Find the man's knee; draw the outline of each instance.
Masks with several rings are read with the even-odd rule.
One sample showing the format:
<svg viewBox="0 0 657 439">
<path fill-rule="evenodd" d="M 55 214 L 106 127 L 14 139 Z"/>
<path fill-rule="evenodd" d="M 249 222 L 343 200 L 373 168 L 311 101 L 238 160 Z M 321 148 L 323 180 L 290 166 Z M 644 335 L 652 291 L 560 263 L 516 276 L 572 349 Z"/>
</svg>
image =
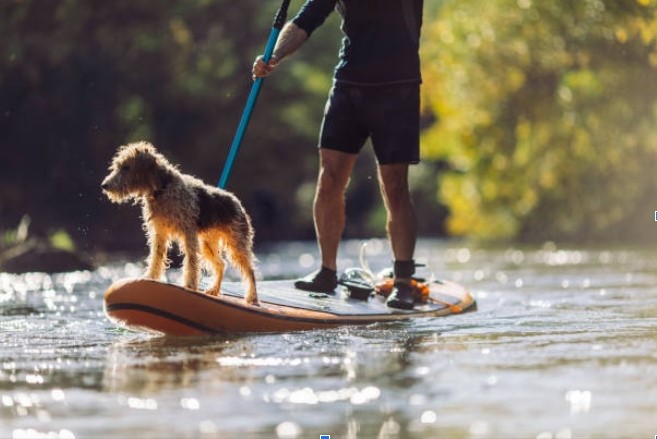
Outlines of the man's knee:
<svg viewBox="0 0 657 439">
<path fill-rule="evenodd" d="M 317 188 L 317 194 L 319 198 L 329 198 L 342 197 L 346 189 L 348 181 L 348 176 L 346 177 L 340 172 L 333 169 L 322 167 L 320 173 Z"/>
<path fill-rule="evenodd" d="M 343 196 L 347 186 L 355 158 L 352 156 L 344 153 L 327 150 L 321 150 L 320 171 L 318 181 L 317 191 L 319 197 L 332 197 Z"/>
</svg>

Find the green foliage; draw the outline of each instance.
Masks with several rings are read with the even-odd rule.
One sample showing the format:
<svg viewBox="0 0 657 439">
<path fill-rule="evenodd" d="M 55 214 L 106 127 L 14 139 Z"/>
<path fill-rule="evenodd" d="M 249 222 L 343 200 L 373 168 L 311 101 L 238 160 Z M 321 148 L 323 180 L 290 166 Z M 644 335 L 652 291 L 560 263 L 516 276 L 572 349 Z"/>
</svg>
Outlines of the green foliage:
<svg viewBox="0 0 657 439">
<path fill-rule="evenodd" d="M 254 57 L 263 50 L 278 1 L 176 0 L 163 2 L 115 0 L 0 1 L 0 146 L 3 156 L 0 162 L 0 229 L 12 226 L 26 211 L 32 216 L 34 230 L 45 235 L 59 226 L 71 231 L 73 239 L 87 248 L 94 243 L 104 247 L 141 248 L 142 243 L 134 209 L 111 206 L 100 193 L 99 184 L 118 145 L 143 138 L 152 142 L 185 172 L 195 174 L 211 184 L 218 179 L 251 86 L 250 70 Z M 307 222 L 310 205 L 297 205 L 294 191 L 303 183 L 316 179 L 316 137 L 340 39 L 337 16 L 315 35 L 295 61 L 285 64 L 263 89 L 228 187 L 243 200 L 255 218 L 259 240 L 298 235 L 301 228 L 312 232 L 312 224 Z M 301 5 L 292 3 L 291 14 Z"/>
<path fill-rule="evenodd" d="M 561 2 L 554 0 L 426 0 L 423 40 L 425 130 L 423 137 L 424 164 L 413 170 L 412 179 L 422 234 L 442 234 L 446 205 L 450 211 L 446 226 L 451 234 L 490 238 L 517 237 L 524 239 L 643 238 L 651 232 L 655 198 L 653 170 L 657 161 L 657 37 L 656 2 L 650 0 Z M 30 213 L 36 235 L 47 236 L 54 230 L 67 230 L 76 248 L 144 248 L 134 208 L 111 206 L 98 188 L 117 146 L 138 139 L 149 140 L 182 169 L 210 183 L 217 182 L 251 85 L 250 70 L 254 57 L 263 50 L 278 1 L 174 0 L 157 2 L 138 0 L 1 0 L 0 4 L 0 230 L 14 228 L 23 213 Z M 282 64 L 275 75 L 267 79 L 229 183 L 254 217 L 258 240 L 313 237 L 311 206 L 317 169 L 316 139 L 340 39 L 339 18 L 335 13 L 296 56 Z M 363 156 L 352 179 L 348 196 L 349 236 L 382 235 L 384 219 L 371 156 Z M 293 2 L 289 14 L 294 14 L 302 2 Z M 449 163 L 451 171 L 443 171 L 439 162 Z"/>
<path fill-rule="evenodd" d="M 64 229 L 60 229 L 52 233 L 49 237 L 49 242 L 51 246 L 55 249 L 63 250 L 71 252 L 75 250 L 75 245 L 72 239 L 68 233 Z"/>
<path fill-rule="evenodd" d="M 648 236 L 655 196 L 654 166 L 657 161 L 657 44 L 657 4 L 649 0 L 616 1 L 586 0 L 574 2 L 518 0 L 444 0 L 436 18 L 426 23 L 423 49 L 426 111 L 434 114 L 437 121 L 423 136 L 425 156 L 447 160 L 455 170 L 441 175 L 439 198 L 451 209 L 447 227 L 452 234 L 492 239 L 515 237 L 526 239 L 641 239 Z"/>
</svg>

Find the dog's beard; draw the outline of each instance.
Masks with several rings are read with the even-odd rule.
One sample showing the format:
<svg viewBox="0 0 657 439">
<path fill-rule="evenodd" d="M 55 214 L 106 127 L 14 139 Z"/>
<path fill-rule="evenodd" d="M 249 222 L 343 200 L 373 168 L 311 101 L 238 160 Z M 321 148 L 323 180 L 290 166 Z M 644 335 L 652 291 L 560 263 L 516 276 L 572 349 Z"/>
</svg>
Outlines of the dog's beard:
<svg viewBox="0 0 657 439">
<path fill-rule="evenodd" d="M 110 201 L 114 203 L 119 204 L 134 201 L 136 205 L 139 202 L 145 194 L 141 193 L 141 191 L 129 190 L 121 185 L 117 185 L 110 188 L 103 189 L 103 192 Z"/>
<path fill-rule="evenodd" d="M 103 192 L 110 201 L 117 204 L 128 202 L 132 200 L 136 201 L 140 198 L 140 195 L 133 193 L 129 193 L 112 190 L 103 190 Z"/>
<path fill-rule="evenodd" d="M 134 204 L 138 204 L 142 199 L 153 192 L 150 181 L 146 180 L 137 182 L 119 173 L 108 176 L 100 186 L 105 186 L 102 190 L 103 192 L 111 202 L 119 204 L 134 201 Z"/>
</svg>

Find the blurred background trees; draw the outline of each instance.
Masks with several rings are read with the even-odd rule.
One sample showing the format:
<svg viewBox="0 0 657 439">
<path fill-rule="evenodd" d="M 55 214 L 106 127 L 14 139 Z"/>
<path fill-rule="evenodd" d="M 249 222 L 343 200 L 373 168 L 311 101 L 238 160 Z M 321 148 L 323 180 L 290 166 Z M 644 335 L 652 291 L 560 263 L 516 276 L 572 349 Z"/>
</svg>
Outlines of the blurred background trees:
<svg viewBox="0 0 657 439">
<path fill-rule="evenodd" d="M 99 184 L 118 145 L 141 139 L 150 140 L 180 168 L 214 185 L 218 179 L 251 84 L 250 70 L 254 57 L 263 49 L 278 2 L 185 0 L 161 2 L 142 0 L 31 0 L 0 2 L 0 145 L 2 152 L 0 179 L 0 227 L 12 227 L 27 212 L 32 218 L 32 230 L 45 232 L 64 226 L 79 244 L 121 249 L 142 246 L 144 242 L 137 218 L 138 212 L 131 206 L 111 206 L 100 192 Z M 255 219 L 260 240 L 312 235 L 312 223 L 308 221 L 307 207 L 299 207 L 299 187 L 315 177 L 315 139 L 339 41 L 338 26 L 327 26 L 295 64 L 290 64 L 265 86 L 228 187 L 242 198 Z"/>
<path fill-rule="evenodd" d="M 657 159 L 657 23 L 654 0 L 560 2 L 555 0 L 426 0 L 423 40 L 423 164 L 413 168 L 412 178 L 422 235 L 462 235 L 489 239 L 556 240 L 643 240 L 655 237 L 653 215 L 657 202 L 653 184 Z M 116 147 L 132 140 L 149 140 L 182 169 L 212 184 L 217 181 L 251 85 L 250 68 L 254 57 L 263 50 L 278 1 L 174 0 L 163 2 L 143 0 L 8 0 L 0 2 L 0 230 L 15 227 L 26 213 L 36 234 L 68 232 L 79 249 L 91 250 L 143 249 L 144 241 L 133 206 L 111 206 L 98 189 Z M 336 13 L 292 60 L 284 63 L 264 87 L 229 184 L 253 215 L 259 243 L 274 239 L 313 239 L 311 207 L 317 166 L 316 139 L 340 39 L 339 18 Z M 372 157 L 369 152 L 359 159 L 348 197 L 348 237 L 382 236 L 384 220 Z M 292 2 L 291 15 L 301 6 L 302 0 Z"/>
<path fill-rule="evenodd" d="M 425 104 L 436 120 L 424 134 L 425 157 L 446 159 L 454 170 L 439 177 L 440 199 L 450 207 L 448 229 L 452 234 L 496 238 L 609 241 L 655 239 L 657 230 L 652 213 L 657 209 L 656 171 L 657 157 L 657 39 L 656 1 L 647 0 L 582 0 L 573 2 L 520 0 L 444 0 L 437 20 L 428 21 L 424 34 Z"/>
</svg>

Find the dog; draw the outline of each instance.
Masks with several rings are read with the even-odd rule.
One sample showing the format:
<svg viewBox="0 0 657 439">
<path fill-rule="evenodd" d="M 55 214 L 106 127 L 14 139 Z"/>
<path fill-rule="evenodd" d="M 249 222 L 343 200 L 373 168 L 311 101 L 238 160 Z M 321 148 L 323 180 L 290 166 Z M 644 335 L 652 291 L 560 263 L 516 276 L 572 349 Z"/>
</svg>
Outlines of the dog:
<svg viewBox="0 0 657 439">
<path fill-rule="evenodd" d="M 184 174 L 174 166 L 148 142 L 139 142 L 120 146 L 109 167 L 109 173 L 101 185 L 102 190 L 111 201 L 117 203 L 132 201 L 136 204 L 141 203 L 144 226 L 148 237 L 149 253 L 145 277 L 158 280 L 169 265 L 166 254 L 170 244 L 175 240 L 184 254 L 183 272 L 184 286 L 197 291 L 201 272 L 200 260 L 205 259 L 216 274 L 215 284 L 205 292 L 214 296 L 219 295 L 225 266 L 222 252 L 238 268 L 247 287 L 244 299 L 246 304 L 258 305 L 255 276 L 253 245 L 254 233 L 250 218 L 240 202 L 232 193 L 206 184 L 192 176 Z"/>
</svg>

